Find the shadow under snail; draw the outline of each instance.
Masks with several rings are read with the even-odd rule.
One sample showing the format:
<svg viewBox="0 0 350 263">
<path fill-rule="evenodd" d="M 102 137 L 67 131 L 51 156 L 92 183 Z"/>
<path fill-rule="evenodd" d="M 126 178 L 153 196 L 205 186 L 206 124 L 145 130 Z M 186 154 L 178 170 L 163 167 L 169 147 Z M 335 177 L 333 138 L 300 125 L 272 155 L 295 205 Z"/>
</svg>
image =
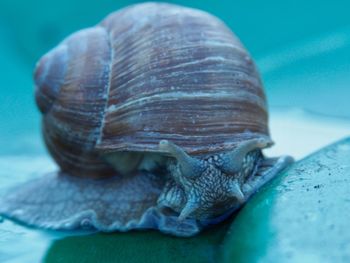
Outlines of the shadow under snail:
<svg viewBox="0 0 350 263">
<path fill-rule="evenodd" d="M 44 228 L 66 230 L 70 229 L 89 228 L 105 231 L 125 231 L 133 229 L 155 229 L 178 236 L 190 236 L 199 232 L 202 228 L 222 221 L 248 200 L 250 196 L 291 162 L 290 157 L 265 158 L 260 150 L 272 145 L 268 129 L 268 115 L 266 101 L 260 78 L 252 59 L 236 36 L 217 18 L 203 11 L 162 3 L 145 3 L 130 6 L 111 14 L 96 26 L 74 33 L 41 58 L 35 70 L 36 102 L 42 114 L 43 136 L 48 150 L 59 166 L 60 170 L 15 187 L 0 199 L 0 214 L 28 225 Z"/>
</svg>

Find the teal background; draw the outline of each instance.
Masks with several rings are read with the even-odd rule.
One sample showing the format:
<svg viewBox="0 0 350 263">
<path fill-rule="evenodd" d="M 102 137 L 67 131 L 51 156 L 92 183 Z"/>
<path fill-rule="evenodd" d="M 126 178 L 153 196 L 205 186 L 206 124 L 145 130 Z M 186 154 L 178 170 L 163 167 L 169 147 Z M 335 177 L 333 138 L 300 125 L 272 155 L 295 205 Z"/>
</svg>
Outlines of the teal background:
<svg viewBox="0 0 350 263">
<path fill-rule="evenodd" d="M 330 0 L 321 1 L 311 0 L 280 1 L 226 0 L 195 0 L 191 1 L 169 1 L 167 2 L 203 9 L 219 17 L 237 34 L 254 58 L 261 72 L 271 111 L 277 111 L 294 108 L 348 122 L 350 117 L 350 15 L 350 1 Z M 40 135 L 40 117 L 34 103 L 32 74 L 36 61 L 46 52 L 71 33 L 82 28 L 93 26 L 109 13 L 127 5 L 141 1 L 99 0 L 60 1 L 26 0 L 0 0 L 0 75 L 1 81 L 0 104 L 0 191 L 32 176 L 39 176 L 46 171 L 52 170 L 54 166 L 46 154 Z M 61 240 L 65 234 L 50 233 L 32 230 L 5 221 L 0 226 L 0 262 L 36 262 L 46 256 L 47 262 L 63 262 L 71 258 L 71 262 L 76 262 L 77 242 L 82 244 L 85 253 L 92 250 L 92 254 L 85 257 L 86 263 L 113 239 L 118 243 L 147 242 L 148 234 L 122 235 L 116 237 L 99 235 L 90 237 L 67 237 Z M 194 249 L 194 258 L 202 250 L 214 251 L 211 258 L 215 263 L 215 256 L 225 232 L 226 226 L 221 226 L 216 234 L 205 233 L 188 245 Z M 169 252 L 190 255 L 181 241 L 154 233 L 154 247 L 141 247 L 146 254 L 149 249 L 162 249 Z M 110 262 L 117 262 L 112 247 L 108 247 L 108 253 Z M 132 255 L 132 247 L 123 251 L 125 255 Z"/>
</svg>

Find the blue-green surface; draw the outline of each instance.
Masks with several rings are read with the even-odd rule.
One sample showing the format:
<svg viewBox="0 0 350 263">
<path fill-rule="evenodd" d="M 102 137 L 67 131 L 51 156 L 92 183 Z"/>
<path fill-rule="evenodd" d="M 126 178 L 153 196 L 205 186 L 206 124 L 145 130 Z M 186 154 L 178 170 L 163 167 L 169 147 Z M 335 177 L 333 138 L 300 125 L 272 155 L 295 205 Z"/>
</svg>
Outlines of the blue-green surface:
<svg viewBox="0 0 350 263">
<path fill-rule="evenodd" d="M 314 0 L 306 1 L 267 1 L 197 0 L 195 1 L 168 1 L 207 10 L 225 21 L 240 38 L 255 59 L 262 74 L 271 109 L 275 112 L 282 108 L 297 108 L 312 112 L 310 116 L 327 115 L 342 123 L 350 123 L 350 43 L 350 2 L 335 0 L 318 1 Z M 0 191 L 19 182 L 54 169 L 55 165 L 50 160 L 45 151 L 40 134 L 40 117 L 34 104 L 32 74 L 37 59 L 69 34 L 81 28 L 92 26 L 109 13 L 122 7 L 139 1 L 95 0 L 76 1 L 0 0 L 0 75 L 1 79 L 0 114 Z M 0 226 L 0 262 L 36 262 L 44 258 L 52 261 L 52 251 L 62 251 L 60 243 L 71 244 L 75 239 L 67 238 L 62 241 L 53 242 L 66 234 L 58 233 L 50 233 L 24 228 L 5 220 Z M 284 131 L 297 141 L 305 140 L 302 136 L 295 138 L 292 129 Z M 61 253 L 69 253 L 75 248 L 68 245 Z M 82 238 L 89 248 L 93 241 Z M 97 236 L 103 244 L 103 237 Z M 291 120 L 287 115 L 284 121 Z M 294 154 L 286 149 L 285 153 Z M 326 121 L 323 126 L 330 126 Z M 100 248 L 96 244 L 96 252 Z M 163 249 L 154 245 L 156 249 Z"/>
<path fill-rule="evenodd" d="M 350 137 L 337 143 L 333 144 L 294 164 L 271 183 L 263 188 L 242 210 L 232 224 L 225 238 L 223 254 L 224 262 L 230 263 L 234 258 L 236 263 L 247 262 L 257 262 L 266 263 L 275 261 L 280 263 L 299 262 L 350 262 L 350 232 L 348 228 L 350 217 Z"/>
</svg>

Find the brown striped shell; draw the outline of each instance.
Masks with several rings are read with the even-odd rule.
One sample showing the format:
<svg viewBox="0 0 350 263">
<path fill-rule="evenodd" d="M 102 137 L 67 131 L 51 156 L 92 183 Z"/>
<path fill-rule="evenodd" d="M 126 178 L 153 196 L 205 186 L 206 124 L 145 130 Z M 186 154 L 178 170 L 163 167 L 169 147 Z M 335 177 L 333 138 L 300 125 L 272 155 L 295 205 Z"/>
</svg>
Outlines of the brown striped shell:
<svg viewBox="0 0 350 263">
<path fill-rule="evenodd" d="M 38 63 L 35 74 L 36 90 L 36 101 L 43 115 L 43 129 L 45 141 L 50 152 L 63 170 L 75 175 L 96 177 L 107 176 L 114 173 L 113 168 L 102 158 L 106 152 L 160 152 L 158 145 L 161 140 L 165 139 L 173 142 L 183 148 L 188 154 L 201 155 L 232 150 L 239 142 L 268 135 L 266 100 L 258 72 L 249 54 L 235 35 L 217 18 L 205 12 L 168 4 L 146 3 L 125 8 L 110 15 L 94 27 L 79 31 L 70 36 L 43 57 Z"/>
</svg>

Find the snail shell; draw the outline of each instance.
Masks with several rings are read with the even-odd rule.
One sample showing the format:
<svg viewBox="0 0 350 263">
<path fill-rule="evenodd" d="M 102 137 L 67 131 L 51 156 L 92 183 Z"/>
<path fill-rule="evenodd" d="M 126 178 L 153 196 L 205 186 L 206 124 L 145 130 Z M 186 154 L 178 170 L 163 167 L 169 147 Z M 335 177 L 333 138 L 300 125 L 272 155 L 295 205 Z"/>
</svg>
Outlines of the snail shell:
<svg viewBox="0 0 350 263">
<path fill-rule="evenodd" d="M 111 14 L 95 27 L 82 30 L 70 36 L 41 58 L 37 65 L 34 76 L 36 85 L 36 102 L 43 116 L 43 134 L 48 150 L 60 167 L 60 171 L 24 185 L 6 199 L 6 206 L 0 209 L 0 213 L 31 225 L 57 229 L 69 229 L 81 227 L 93 227 L 103 231 L 126 230 L 138 228 L 156 228 L 164 232 L 187 237 L 196 233 L 205 225 L 221 220 L 246 201 L 253 192 L 271 178 L 289 162 L 287 158 L 270 160 L 262 157 L 260 149 L 270 146 L 266 100 L 259 75 L 250 56 L 236 36 L 218 19 L 203 11 L 162 3 L 146 3 L 131 6 Z M 232 197 L 221 200 L 222 193 L 230 192 Z M 32 204 L 29 208 L 24 205 L 24 200 Z"/>
<path fill-rule="evenodd" d="M 221 21 L 201 11 L 164 4 L 143 4 L 130 7 L 110 15 L 97 26 L 76 33 L 69 37 L 39 61 L 35 74 L 37 103 L 43 114 L 45 140 L 50 151 L 63 170 L 81 176 L 89 174 L 96 177 L 109 172 L 104 161 L 98 162 L 96 156 L 108 152 L 125 151 L 148 152 L 159 152 L 159 140 L 167 139 L 182 147 L 188 154 L 203 154 L 231 150 L 241 141 L 268 135 L 266 102 L 259 76 L 249 55 L 240 42 Z"/>
</svg>

